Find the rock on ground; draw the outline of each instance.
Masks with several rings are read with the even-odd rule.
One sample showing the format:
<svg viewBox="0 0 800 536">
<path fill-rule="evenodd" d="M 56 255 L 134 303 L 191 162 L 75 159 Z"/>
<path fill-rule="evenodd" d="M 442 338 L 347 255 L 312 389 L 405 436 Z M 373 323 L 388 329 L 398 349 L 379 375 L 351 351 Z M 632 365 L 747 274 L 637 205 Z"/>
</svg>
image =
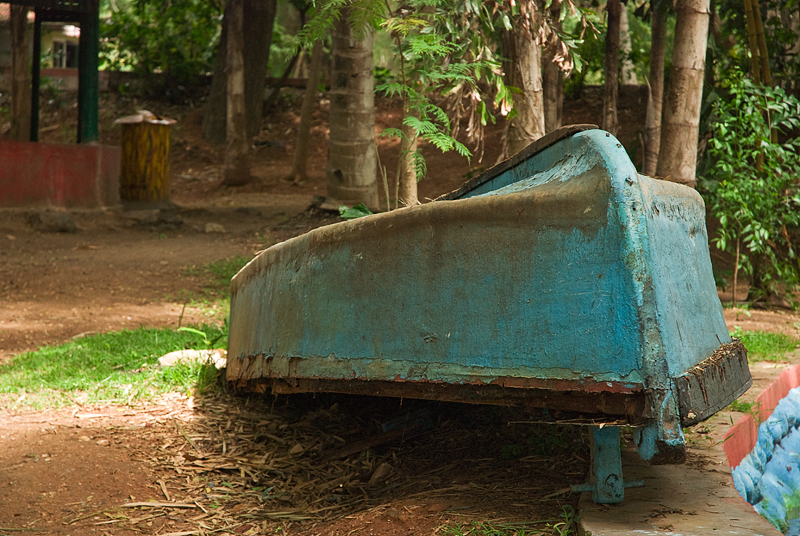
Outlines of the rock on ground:
<svg viewBox="0 0 800 536">
<path fill-rule="evenodd" d="M 218 369 L 226 367 L 226 360 L 227 352 L 223 349 L 214 349 L 212 350 L 182 350 L 169 353 L 159 358 L 159 365 L 163 367 L 173 366 L 179 363 L 186 364 L 199 362 L 208 364 L 212 364 Z"/>
<path fill-rule="evenodd" d="M 72 233 L 78 231 L 77 225 L 69 213 L 57 211 L 44 211 L 35 213 L 29 216 L 28 221 L 32 228 L 37 231 L 46 232 Z"/>
</svg>

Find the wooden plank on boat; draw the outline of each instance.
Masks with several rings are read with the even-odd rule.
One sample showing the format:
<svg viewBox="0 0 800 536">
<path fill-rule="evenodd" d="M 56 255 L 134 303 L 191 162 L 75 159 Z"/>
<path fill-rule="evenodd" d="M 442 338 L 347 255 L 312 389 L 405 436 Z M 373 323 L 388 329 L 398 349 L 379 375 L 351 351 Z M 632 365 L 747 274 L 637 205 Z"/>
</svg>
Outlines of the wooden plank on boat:
<svg viewBox="0 0 800 536">
<path fill-rule="evenodd" d="M 752 380 L 747 361 L 747 351 L 740 341 L 735 340 L 731 343 L 722 345 L 714 354 L 675 379 L 682 425 L 688 426 L 701 422 L 722 409 L 747 391 L 752 384 Z"/>
</svg>

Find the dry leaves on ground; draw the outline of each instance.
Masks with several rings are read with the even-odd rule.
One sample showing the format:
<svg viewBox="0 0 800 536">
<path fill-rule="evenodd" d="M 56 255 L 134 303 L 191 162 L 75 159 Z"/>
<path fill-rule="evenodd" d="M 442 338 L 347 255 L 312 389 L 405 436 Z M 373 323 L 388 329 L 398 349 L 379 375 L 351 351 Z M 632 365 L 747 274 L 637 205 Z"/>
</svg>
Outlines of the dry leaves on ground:
<svg viewBox="0 0 800 536">
<path fill-rule="evenodd" d="M 562 489 L 585 478 L 586 460 L 567 448 L 562 456 L 524 455 L 513 460 L 501 459 L 507 445 L 519 446 L 522 455 L 530 445 L 530 428 L 508 424 L 514 420 L 505 408 L 492 408 L 328 395 L 257 399 L 216 395 L 195 400 L 178 400 L 136 410 L 146 417 L 133 425 L 107 429 L 111 442 L 129 446 L 136 457 L 146 460 L 159 477 L 152 490 L 161 497 L 157 502 L 134 501 L 111 508 L 73 512 L 62 521 L 67 524 L 87 524 L 175 536 L 194 534 L 252 534 L 279 531 L 301 532 L 307 528 L 342 523 L 352 526 L 357 515 L 372 516 L 436 505 L 423 511 L 432 513 L 434 526 L 450 522 L 462 523 L 474 518 L 541 529 L 558 521 L 562 505 L 575 501 Z M 418 426 L 382 445 L 360 446 L 384 435 L 378 425 L 405 415 L 422 415 L 434 428 L 424 431 Z M 398 513 L 393 521 L 408 524 L 405 516 Z"/>
</svg>

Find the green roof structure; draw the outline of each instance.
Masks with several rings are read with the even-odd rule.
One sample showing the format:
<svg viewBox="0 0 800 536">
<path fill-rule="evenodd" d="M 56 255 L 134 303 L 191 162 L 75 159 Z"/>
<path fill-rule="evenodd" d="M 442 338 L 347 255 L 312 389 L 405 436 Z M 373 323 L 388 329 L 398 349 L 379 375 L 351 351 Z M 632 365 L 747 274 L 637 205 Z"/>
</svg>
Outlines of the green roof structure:
<svg viewBox="0 0 800 536">
<path fill-rule="evenodd" d="M 81 28 L 78 55 L 78 77 L 79 81 L 78 100 L 78 128 L 77 139 L 79 143 L 90 143 L 98 141 L 98 98 L 99 88 L 98 63 L 99 41 L 99 0 L 11 0 L 9 4 L 27 6 L 33 9 L 35 16 L 33 42 L 31 108 L 31 141 L 38 141 L 39 127 L 39 91 L 41 80 L 40 70 L 41 52 L 41 26 L 44 21 L 70 22 L 77 23 Z"/>
</svg>

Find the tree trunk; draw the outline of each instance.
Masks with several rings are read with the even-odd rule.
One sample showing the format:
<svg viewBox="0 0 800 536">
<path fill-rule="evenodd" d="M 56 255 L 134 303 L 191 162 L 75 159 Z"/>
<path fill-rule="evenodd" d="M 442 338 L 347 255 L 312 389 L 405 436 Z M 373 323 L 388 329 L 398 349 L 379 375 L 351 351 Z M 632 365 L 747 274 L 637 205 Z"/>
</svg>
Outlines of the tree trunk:
<svg viewBox="0 0 800 536">
<path fill-rule="evenodd" d="M 543 103 L 545 123 L 545 131 L 549 133 L 561 126 L 563 105 L 563 83 L 564 79 L 562 70 L 555 61 L 557 51 L 558 39 L 556 35 L 552 33 L 544 49 L 544 56 L 542 69 L 543 87 Z M 559 19 L 561 8 L 561 0 L 554 0 L 549 8 L 550 14 L 550 25 L 556 31 L 561 31 L 561 23 Z"/>
<path fill-rule="evenodd" d="M 603 105 L 603 129 L 616 136 L 618 128 L 617 101 L 619 86 L 619 60 L 620 38 L 620 15 L 622 7 L 620 0 L 607 0 L 607 30 L 605 44 L 605 79 Z"/>
<path fill-rule="evenodd" d="M 780 15 L 783 26 L 797 36 L 800 35 L 800 7 L 796 4 L 790 8 L 783 8 Z M 785 50 L 784 54 L 785 62 L 788 58 L 800 55 L 800 39 L 795 39 L 793 43 Z M 797 87 L 797 80 L 784 80 L 782 85 L 787 92 Z"/>
<path fill-rule="evenodd" d="M 652 39 L 650 61 L 649 95 L 647 112 L 645 138 L 646 142 L 644 174 L 655 177 L 659 156 L 659 148 L 661 141 L 661 129 L 664 81 L 664 71 L 666 44 L 666 32 L 667 8 L 665 0 L 656 0 L 653 2 L 651 31 Z"/>
<path fill-rule="evenodd" d="M 307 165 L 310 133 L 313 111 L 317 103 L 318 85 L 322 70 L 323 48 L 322 40 L 317 40 L 313 46 L 310 70 L 302 104 L 300 124 L 298 129 L 291 173 L 286 180 L 299 184 L 307 179 Z"/>
<path fill-rule="evenodd" d="M 721 20 L 717 12 L 717 6 L 718 0 L 710 0 L 709 29 L 707 41 L 704 76 L 704 100 L 706 95 L 705 91 L 710 90 L 716 87 L 715 73 L 716 59 L 716 53 L 719 47 L 715 44 L 720 42 L 721 28 Z"/>
<path fill-rule="evenodd" d="M 761 83 L 760 55 L 756 33 L 756 27 L 754 11 L 752 0 L 744 0 L 744 16 L 746 21 L 746 25 L 748 29 L 748 42 L 750 50 L 751 75 L 752 79 L 755 83 Z"/>
<path fill-rule="evenodd" d="M 621 79 L 623 85 L 638 85 L 638 79 L 634 70 L 634 66 L 631 58 L 632 46 L 627 8 L 623 3 L 620 10 L 620 46 L 623 56 L 621 66 Z"/>
<path fill-rule="evenodd" d="M 541 44 L 536 30 L 537 22 L 534 0 L 521 0 L 519 3 L 520 13 L 511 30 L 504 33 L 504 46 L 508 60 L 506 72 L 506 84 L 517 88 L 522 92 L 513 94 L 513 104 L 517 115 L 509 122 L 504 142 L 503 156 L 512 156 L 545 134 L 544 103 L 542 80 Z"/>
<path fill-rule="evenodd" d="M 397 195 L 398 205 L 401 203 L 406 206 L 411 206 L 419 204 L 417 184 L 418 180 L 415 163 L 415 156 L 418 146 L 418 134 L 416 130 L 404 124 L 402 130 L 405 137 L 401 140 L 400 153 L 398 165 L 398 188 Z M 404 103 L 404 112 L 403 117 L 407 117 L 411 116 L 418 117 L 418 114 L 411 110 Z"/>
<path fill-rule="evenodd" d="M 677 16 L 670 81 L 666 99 L 657 174 L 670 180 L 694 187 L 696 183 L 695 175 L 699 127 L 699 120 L 702 96 L 705 56 L 709 19 L 709 0 L 677 0 Z"/>
<path fill-rule="evenodd" d="M 759 54 L 761 59 L 761 79 L 766 86 L 772 86 L 771 73 L 769 63 L 769 55 L 766 44 L 761 14 L 758 2 L 758 0 L 751 0 L 752 4 L 756 28 L 756 32 L 759 50 Z"/>
<path fill-rule="evenodd" d="M 205 140 L 214 145 L 219 145 L 225 142 L 226 138 L 227 110 L 227 77 L 225 72 L 227 57 L 227 25 L 224 18 L 221 30 L 209 96 L 203 115 L 203 136 Z M 228 0 L 225 9 L 226 15 L 230 7 L 231 0 Z"/>
<path fill-rule="evenodd" d="M 243 58 L 245 73 L 245 87 L 247 118 L 247 132 L 250 137 L 257 135 L 260 130 L 264 98 L 263 96 L 276 11 L 277 0 L 244 0 L 244 20 L 243 24 L 244 44 Z M 227 51 L 227 24 L 223 23 L 215 64 L 211 89 L 203 120 L 203 135 L 208 142 L 216 145 L 226 142 L 227 100 L 227 78 L 226 73 Z M 225 10 L 226 15 L 232 0 L 228 0 Z"/>
<path fill-rule="evenodd" d="M 12 59 L 11 104 L 11 130 L 10 135 L 11 139 L 19 141 L 29 141 L 31 125 L 31 76 L 27 17 L 28 11 L 27 6 L 11 5 L 10 19 L 11 27 Z"/>
<path fill-rule="evenodd" d="M 358 39 L 347 22 L 347 11 L 336 22 L 332 31 L 332 56 L 329 125 L 330 134 L 326 172 L 328 196 L 346 204 L 364 203 L 370 207 L 378 207 L 377 174 L 377 151 L 374 137 L 375 119 L 373 57 L 373 34 L 369 33 Z"/>
<path fill-rule="evenodd" d="M 243 52 L 244 45 L 242 28 L 243 20 L 243 0 L 229 0 L 225 17 L 228 34 L 226 50 L 227 64 L 226 70 L 227 80 L 227 142 L 224 166 L 224 184 L 233 186 L 247 184 L 252 178 L 250 174 L 248 152 L 249 148 L 245 112 L 245 82 Z"/>
<path fill-rule="evenodd" d="M 246 0 L 244 6 L 244 17 L 243 24 L 244 44 L 243 57 L 245 73 L 245 102 L 247 117 L 247 133 L 250 138 L 259 134 L 261 129 L 265 88 L 269 57 L 277 8 L 277 0 Z"/>
</svg>

